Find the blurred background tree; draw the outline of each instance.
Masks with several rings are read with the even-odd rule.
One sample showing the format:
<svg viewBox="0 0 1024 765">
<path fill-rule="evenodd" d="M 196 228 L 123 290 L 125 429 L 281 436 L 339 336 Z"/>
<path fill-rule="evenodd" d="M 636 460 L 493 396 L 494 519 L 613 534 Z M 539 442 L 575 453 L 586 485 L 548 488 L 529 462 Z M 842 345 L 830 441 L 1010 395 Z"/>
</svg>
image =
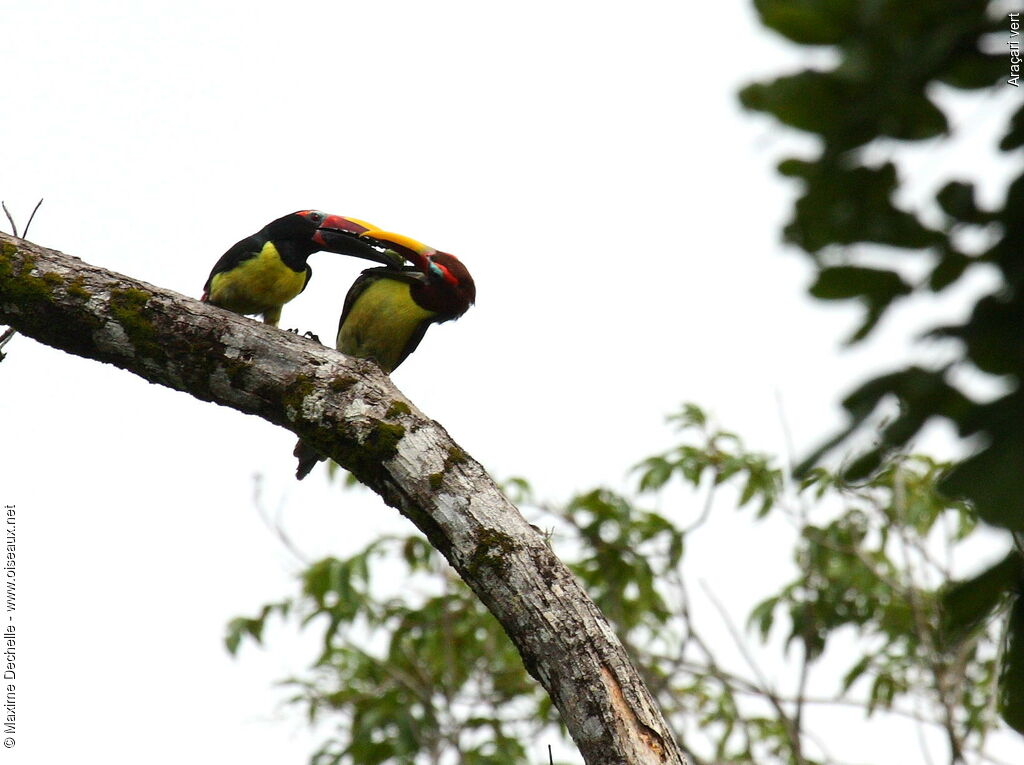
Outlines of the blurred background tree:
<svg viewBox="0 0 1024 765">
<path fill-rule="evenodd" d="M 865 383 L 843 400 L 851 424 L 810 458 L 804 467 L 841 444 L 889 398 L 900 400 L 901 412 L 882 430 L 879 442 L 845 469 L 847 478 L 862 478 L 880 465 L 886 453 L 904 447 L 933 417 L 949 420 L 963 437 L 972 436 L 983 445 L 944 478 L 943 491 L 968 498 L 986 523 L 1024 531 L 1024 377 L 1024 216 L 1024 175 L 1017 175 L 1005 190 L 1001 205 L 987 210 L 978 205 L 973 179 L 951 179 L 915 209 L 897 204 L 901 180 L 896 159 L 910 142 L 930 142 L 934 147 L 955 137 L 940 101 L 955 97 L 952 90 L 1006 89 L 1011 67 L 1006 45 L 1012 34 L 1004 3 L 954 0 L 936 3 L 759 0 L 755 3 L 765 25 L 803 46 L 827 46 L 836 56 L 832 68 L 810 69 L 744 88 L 741 103 L 820 139 L 817 157 L 788 157 L 779 164 L 779 172 L 802 183 L 802 194 L 784 231 L 785 240 L 810 256 L 818 272 L 810 294 L 821 300 L 859 300 L 865 307 L 865 318 L 848 342 L 863 341 L 898 300 L 942 293 L 975 269 L 996 270 L 1000 284 L 979 300 L 964 323 L 931 328 L 928 338 L 954 340 L 948 362 L 930 369 L 911 365 Z M 999 379 L 1004 393 L 993 401 L 978 402 L 953 379 L 965 367 Z M 998 146 L 1019 173 L 1024 135 L 1024 105 L 1013 116 Z M 931 266 L 923 278 L 913 279 L 914 256 L 923 256 Z"/>
<path fill-rule="evenodd" d="M 939 488 L 946 496 L 964 498 L 984 522 L 1010 530 L 1019 541 L 1024 527 L 1024 259 L 1024 177 L 1020 155 L 1024 139 L 1024 106 L 1017 107 L 997 144 L 1013 174 L 996 204 L 981 206 L 975 187 L 987 178 L 953 178 L 912 204 L 898 204 L 903 188 L 899 161 L 913 142 L 930 144 L 935 151 L 958 137 L 947 112 L 963 91 L 975 91 L 975 107 L 984 107 L 999 90 L 1020 92 L 1013 80 L 1008 44 L 1020 38 L 1008 3 L 955 0 L 939 2 L 848 2 L 755 0 L 763 23 L 799 46 L 826 47 L 834 54 L 831 67 L 805 70 L 744 88 L 739 97 L 744 105 L 819 139 L 816 156 L 785 158 L 778 166 L 780 174 L 798 180 L 803 188 L 783 237 L 810 256 L 818 274 L 809 292 L 820 300 L 859 300 L 865 307 L 864 320 L 847 342 L 856 343 L 868 337 L 895 303 L 910 298 L 939 300 L 939 295 L 983 268 L 997 284 L 975 302 L 965 322 L 930 327 L 924 337 L 942 343 L 943 360 L 930 366 L 907 364 L 863 383 L 843 399 L 849 425 L 808 457 L 796 471 L 801 474 L 866 427 L 874 437 L 872 445 L 847 462 L 842 478 L 859 481 L 879 470 L 887 456 L 906 449 L 930 422 L 946 420 L 974 450 L 944 475 Z M 1013 599 L 1002 688 L 1005 717 L 1017 730 L 1024 731 L 1024 635 L 1017 634 L 1024 618 L 1019 564 L 1015 555 L 983 572 L 945 601 L 946 617 L 955 636 L 962 635 L 1009 598 Z M 894 401 L 900 410 L 875 433 L 879 412 Z M 984 378 L 985 387 L 969 385 L 972 379 Z"/>
<path fill-rule="evenodd" d="M 961 323 L 932 326 L 926 336 L 943 351 L 940 364 L 905 364 L 862 384 L 843 400 L 850 424 L 790 472 L 777 459 L 747 451 L 738 437 L 711 426 L 702 410 L 689 405 L 674 418 L 686 436 L 677 448 L 641 463 L 634 497 L 597 487 L 562 505 L 537 503 L 524 479 L 510 481 L 508 490 L 538 525 L 549 529 L 556 552 L 572 566 L 634 657 L 694 762 L 840 763 L 806 722 L 810 710 L 824 706 L 860 710 L 943 732 L 949 763 L 995 761 L 985 749 L 1000 714 L 1017 730 L 1024 730 L 1024 605 L 1020 599 L 1021 557 L 1011 537 L 1024 529 L 1024 190 L 1020 149 L 1024 142 L 1024 106 L 1016 110 L 997 144 L 1014 173 L 996 204 L 979 203 L 978 178 L 948 178 L 931 192 L 908 200 L 900 160 L 915 144 L 938 148 L 958 137 L 947 112 L 966 97 L 982 104 L 1010 86 L 1007 4 L 973 1 L 754 0 L 764 25 L 829 63 L 743 88 L 742 104 L 815 138 L 816 151 L 780 161 L 778 171 L 802 185 L 784 239 L 810 256 L 818 274 L 810 291 L 818 300 L 859 300 L 865 317 L 847 342 L 863 342 L 900 299 L 941 299 L 971 274 L 984 269 L 998 281 Z M 268 618 L 294 619 L 322 634 L 320 656 L 307 675 L 290 679 L 294 700 L 315 720 L 330 715 L 337 728 L 313 759 L 319 763 L 441 762 L 500 763 L 523 761 L 544 736 L 557 736 L 557 719 L 498 626 L 425 541 L 415 537 L 379 539 L 351 558 L 316 561 L 303 572 L 301 592 L 229 625 L 228 646 L 234 653 L 245 639 L 261 640 Z M 764 551 L 792 558 L 794 577 L 750 613 L 747 625 L 776 653 L 768 673 L 708 584 L 697 583 L 717 613 L 695 615 L 694 580 L 684 563 L 721 493 L 759 518 L 783 517 L 792 531 L 791 547 Z M 952 465 L 908 454 L 927 423 L 947 420 L 975 451 Z M 1004 557 L 963 581 L 954 560 L 982 531 L 979 522 L 1007 529 Z M 685 526 L 673 514 L 650 509 L 688 499 L 704 508 Z M 724 659 L 728 648 L 708 636 L 712 624 L 726 624 L 740 667 Z M 737 576 L 756 577 L 759 561 L 736 560 Z M 988 379 L 995 396 L 971 388 L 972 377 Z M 841 666 L 821 660 L 835 644 Z"/>
<path fill-rule="evenodd" d="M 549 532 L 552 546 L 584 584 L 631 653 L 695 765 L 714 762 L 841 763 L 806 722 L 808 711 L 824 707 L 887 715 L 905 722 L 908 739 L 918 725 L 943 731 L 951 762 L 998 762 L 985 753 L 986 736 L 997 726 L 995 694 L 1001 626 L 997 620 L 981 618 L 951 642 L 936 604 L 953 576 L 953 561 L 971 546 L 978 525 L 965 504 L 944 499 L 934 488 L 947 469 L 925 457 L 893 458 L 868 480 L 852 484 L 823 468 L 814 469 L 799 486 L 788 483 L 776 460 L 747 450 L 738 436 L 712 426 L 700 408 L 689 406 L 672 418 L 685 436 L 677 447 L 644 460 L 635 470 L 635 497 L 596 487 L 561 505 L 538 503 L 523 479 L 508 481 L 506 489 L 528 516 Z M 232 653 L 247 639 L 260 641 L 270 618 L 290 619 L 317 633 L 321 652 L 308 673 L 286 681 L 311 721 L 329 719 L 335 730 L 312 760 L 316 763 L 507 763 L 528 761 L 528 753 L 563 735 L 545 692 L 527 675 L 520 658 L 492 616 L 423 538 L 414 535 L 378 539 L 350 558 L 314 561 L 301 575 L 301 592 L 230 623 L 227 642 Z M 755 517 L 732 525 L 738 533 L 758 533 L 745 526 L 756 519 L 782 518 L 791 535 L 788 546 L 779 544 L 777 530 L 765 535 L 764 560 L 735 560 L 736 574 L 758 585 L 758 572 L 774 557 L 791 557 L 794 578 L 753 609 L 745 624 L 770 648 L 770 661 L 757 657 L 711 586 L 685 567 L 686 551 L 702 543 L 702 530 L 717 519 L 713 501 L 721 494 Z M 679 507 L 699 508 L 685 526 L 671 519 Z M 819 662 L 833 643 L 840 646 L 827 664 Z M 672 513 L 649 508 L 670 503 Z"/>
</svg>

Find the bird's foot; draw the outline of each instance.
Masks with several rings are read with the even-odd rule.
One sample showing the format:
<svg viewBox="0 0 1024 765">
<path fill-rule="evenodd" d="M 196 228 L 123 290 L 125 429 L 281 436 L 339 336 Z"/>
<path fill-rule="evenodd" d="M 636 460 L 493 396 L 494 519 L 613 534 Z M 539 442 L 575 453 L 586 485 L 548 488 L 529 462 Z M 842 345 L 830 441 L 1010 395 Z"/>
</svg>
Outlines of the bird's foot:
<svg viewBox="0 0 1024 765">
<path fill-rule="evenodd" d="M 311 331 L 300 332 L 297 328 L 295 329 L 290 329 L 286 330 L 287 332 L 299 335 L 308 339 L 314 340 L 316 342 L 322 344 L 322 342 L 318 336 Z"/>
</svg>

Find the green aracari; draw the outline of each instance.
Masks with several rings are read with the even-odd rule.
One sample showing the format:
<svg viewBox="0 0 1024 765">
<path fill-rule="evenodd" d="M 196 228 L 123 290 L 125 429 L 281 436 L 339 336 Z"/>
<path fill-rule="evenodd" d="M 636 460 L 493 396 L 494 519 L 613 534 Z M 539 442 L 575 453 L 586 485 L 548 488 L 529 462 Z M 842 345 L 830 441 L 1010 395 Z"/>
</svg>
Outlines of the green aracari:
<svg viewBox="0 0 1024 765">
<path fill-rule="evenodd" d="M 340 319 L 335 348 L 348 355 L 373 360 L 389 375 L 418 347 L 430 325 L 456 319 L 463 315 L 476 300 L 475 282 L 467 269 L 454 255 L 436 250 L 402 235 L 372 229 L 360 234 L 386 250 L 404 255 L 413 265 L 399 267 L 392 265 L 368 269 L 362 272 L 347 293 Z M 300 440 L 293 453 L 299 460 L 295 476 L 301 481 L 319 461 L 326 459 L 317 450 Z"/>
<path fill-rule="evenodd" d="M 367 259 L 384 264 L 394 264 L 402 260 L 393 253 L 386 254 L 373 246 L 372 241 L 359 236 L 374 227 L 362 221 L 312 210 L 303 210 L 276 219 L 255 234 L 236 243 L 217 261 L 206 282 L 201 300 L 240 314 L 261 314 L 265 323 L 277 327 L 283 306 L 303 291 L 308 285 L 313 274 L 306 258 L 321 250 Z"/>
</svg>

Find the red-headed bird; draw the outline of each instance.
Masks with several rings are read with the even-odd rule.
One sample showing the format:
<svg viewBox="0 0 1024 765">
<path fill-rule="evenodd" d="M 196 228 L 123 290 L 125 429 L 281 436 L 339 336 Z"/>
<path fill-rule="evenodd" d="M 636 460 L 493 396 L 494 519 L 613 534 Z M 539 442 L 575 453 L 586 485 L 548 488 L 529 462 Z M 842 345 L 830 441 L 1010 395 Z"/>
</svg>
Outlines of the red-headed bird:
<svg viewBox="0 0 1024 765">
<path fill-rule="evenodd" d="M 303 291 L 311 280 L 312 270 L 306 259 L 313 253 L 323 250 L 367 259 L 386 264 L 394 264 L 398 258 L 375 249 L 371 241 L 359 236 L 372 229 L 371 225 L 357 220 L 305 209 L 274 220 L 257 233 L 236 243 L 217 261 L 206 282 L 201 300 L 240 314 L 262 314 L 264 323 L 277 326 L 283 306 Z"/>
<path fill-rule="evenodd" d="M 463 315 L 476 300 L 475 282 L 466 268 L 455 256 L 434 249 L 401 235 L 371 229 L 361 236 L 406 257 L 413 265 L 401 267 L 379 267 L 364 270 L 348 291 L 340 319 L 336 343 L 337 349 L 347 355 L 375 360 L 383 371 L 390 374 L 416 349 L 430 325 L 456 319 Z M 324 456 L 300 440 L 293 453 L 299 460 L 296 476 L 301 481 Z"/>
</svg>

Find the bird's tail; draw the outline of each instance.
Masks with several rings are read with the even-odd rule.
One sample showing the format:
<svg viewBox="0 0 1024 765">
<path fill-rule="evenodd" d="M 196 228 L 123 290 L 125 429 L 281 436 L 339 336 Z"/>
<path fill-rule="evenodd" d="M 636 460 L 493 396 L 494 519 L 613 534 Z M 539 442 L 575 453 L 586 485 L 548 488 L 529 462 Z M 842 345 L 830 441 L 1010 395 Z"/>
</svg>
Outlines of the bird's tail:
<svg viewBox="0 0 1024 765">
<path fill-rule="evenodd" d="M 297 480 L 301 480 L 308 475 L 316 464 L 327 458 L 314 448 L 300 439 L 293 450 L 293 454 L 298 460 L 296 471 L 296 476 Z"/>
</svg>

